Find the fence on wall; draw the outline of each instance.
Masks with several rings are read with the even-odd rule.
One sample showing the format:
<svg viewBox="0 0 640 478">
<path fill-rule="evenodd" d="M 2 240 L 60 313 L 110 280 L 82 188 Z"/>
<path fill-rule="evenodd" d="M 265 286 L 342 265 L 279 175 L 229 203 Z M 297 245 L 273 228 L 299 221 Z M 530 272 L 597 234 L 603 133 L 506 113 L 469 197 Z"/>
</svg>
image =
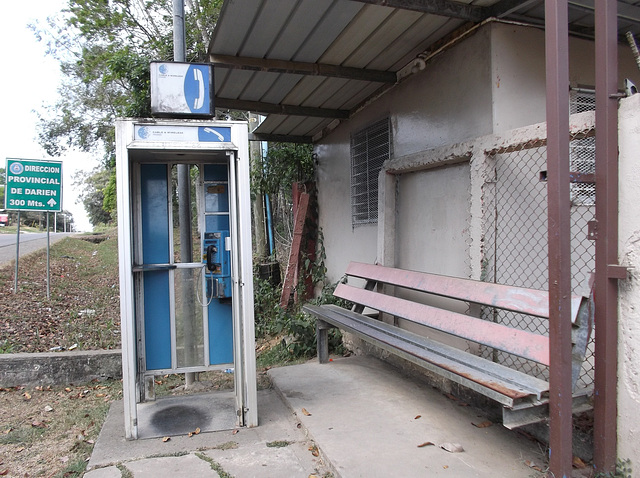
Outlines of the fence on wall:
<svg viewBox="0 0 640 478">
<path fill-rule="evenodd" d="M 512 144 L 493 151 L 486 158 L 485 186 L 483 191 L 485 235 L 482 269 L 482 279 L 486 281 L 544 290 L 548 290 L 548 227 L 546 169 L 546 139 L 542 139 L 521 144 Z M 588 295 L 590 278 L 595 268 L 595 243 L 587 238 L 587 223 L 595 219 L 595 191 L 592 176 L 595 166 L 595 128 L 572 132 L 570 146 L 570 168 L 576 181 L 571 186 L 571 237 L 572 287 L 575 294 Z M 548 320 L 487 308 L 481 313 L 485 319 L 545 335 L 549 333 Z M 482 355 L 548 381 L 549 368 L 494 349 L 482 349 Z M 592 334 L 577 387 L 588 388 L 594 385 L 594 334 Z"/>
</svg>

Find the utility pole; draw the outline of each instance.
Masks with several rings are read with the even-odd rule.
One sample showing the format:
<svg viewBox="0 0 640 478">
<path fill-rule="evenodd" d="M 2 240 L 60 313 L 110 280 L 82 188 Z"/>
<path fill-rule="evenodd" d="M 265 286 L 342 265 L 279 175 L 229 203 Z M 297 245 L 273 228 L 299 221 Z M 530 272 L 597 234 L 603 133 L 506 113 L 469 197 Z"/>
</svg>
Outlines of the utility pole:
<svg viewBox="0 0 640 478">
<path fill-rule="evenodd" d="M 188 164 L 179 164 L 177 168 L 178 178 L 178 198 L 180 241 L 180 260 L 184 263 L 193 261 L 191 216 L 190 175 Z M 186 62 L 186 43 L 184 13 L 184 0 L 173 0 L 173 30 L 174 62 Z M 194 303 L 191 296 L 194 292 L 187 287 L 182 307 L 184 328 L 185 352 L 185 359 L 190 366 L 193 362 L 192 358 L 193 348 L 193 324 L 192 320 L 195 316 Z M 188 371 L 185 375 L 185 384 L 187 388 L 194 383 L 196 374 Z"/>
</svg>

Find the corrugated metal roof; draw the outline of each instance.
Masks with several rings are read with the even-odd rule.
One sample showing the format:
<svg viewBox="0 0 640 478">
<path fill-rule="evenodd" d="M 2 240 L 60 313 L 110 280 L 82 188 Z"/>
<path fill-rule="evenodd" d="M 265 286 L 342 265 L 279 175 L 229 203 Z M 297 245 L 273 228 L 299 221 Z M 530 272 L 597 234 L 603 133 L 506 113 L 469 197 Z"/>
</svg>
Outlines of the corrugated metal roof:
<svg viewBox="0 0 640 478">
<path fill-rule="evenodd" d="M 216 108 L 245 110 L 268 115 L 266 119 L 254 133 L 264 139 L 306 141 L 317 138 L 335 121 L 347 118 L 374 96 L 393 86 L 418 56 L 435 49 L 441 44 L 489 18 L 520 21 L 535 25 L 544 25 L 544 0 L 485 0 L 466 2 L 443 0 L 225 0 L 210 46 L 210 59 L 215 65 Z M 593 8 L 595 0 L 569 0 L 570 29 L 573 34 L 593 38 L 594 21 Z M 618 0 L 619 32 L 631 31 L 636 36 L 640 29 L 640 0 Z"/>
</svg>

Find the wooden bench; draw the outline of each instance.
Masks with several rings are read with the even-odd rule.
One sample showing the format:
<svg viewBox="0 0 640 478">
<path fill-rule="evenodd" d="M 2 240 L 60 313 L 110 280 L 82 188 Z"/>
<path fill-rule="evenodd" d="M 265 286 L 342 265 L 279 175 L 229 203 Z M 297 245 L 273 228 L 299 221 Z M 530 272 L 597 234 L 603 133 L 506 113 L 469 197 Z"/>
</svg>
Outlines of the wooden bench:
<svg viewBox="0 0 640 478">
<path fill-rule="evenodd" d="M 466 310 L 472 304 L 549 320 L 549 294 L 543 291 L 392 268 L 355 262 L 347 267 L 346 276 L 366 280 L 364 289 L 340 282 L 333 294 L 356 305 L 350 310 L 334 305 L 304 305 L 303 310 L 317 318 L 317 337 L 319 362 L 328 362 L 328 329 L 336 327 L 349 332 L 366 341 L 484 395 L 503 405 L 503 423 L 508 429 L 543 420 L 548 416 L 548 401 L 549 385 L 547 381 L 432 338 L 417 334 L 396 325 L 401 319 L 520 357 L 548 367 L 550 354 L 548 336 L 456 312 L 437 306 L 395 296 L 401 290 L 416 291 L 465 302 L 461 307 Z M 584 360 L 592 322 L 591 299 L 580 296 L 572 296 L 572 370 L 574 393 L 574 412 L 589 408 L 587 390 L 575 390 L 576 383 Z M 393 317 L 394 324 L 363 314 L 366 308 Z M 391 286 L 397 293 L 389 296 L 383 291 Z"/>
</svg>

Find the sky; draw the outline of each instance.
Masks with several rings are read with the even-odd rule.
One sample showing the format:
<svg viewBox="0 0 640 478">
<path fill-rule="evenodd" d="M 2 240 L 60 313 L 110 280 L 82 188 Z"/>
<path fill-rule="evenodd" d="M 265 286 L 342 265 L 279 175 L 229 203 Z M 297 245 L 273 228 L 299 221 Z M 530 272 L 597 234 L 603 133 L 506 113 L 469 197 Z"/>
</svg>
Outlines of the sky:
<svg viewBox="0 0 640 478">
<path fill-rule="evenodd" d="M 57 89 L 61 80 L 58 61 L 45 55 L 46 45 L 37 41 L 34 33 L 26 26 L 37 21 L 43 25 L 47 17 L 55 14 L 65 7 L 66 0 L 24 0 L 20 1 L 3 2 L 3 13 L 0 17 L 0 41 L 3 63 L 0 69 L 0 101 L 2 114 L 0 116 L 0 167 L 6 168 L 6 158 L 53 160 L 63 162 L 63 209 L 71 212 L 74 218 L 76 230 L 88 232 L 92 229 L 82 204 L 78 203 L 77 188 L 72 187 L 72 178 L 77 171 L 91 171 L 99 165 L 99 160 L 88 154 L 73 151 L 60 157 L 50 158 L 37 143 L 37 111 L 44 111 L 43 105 L 54 104 L 57 98 Z"/>
</svg>

